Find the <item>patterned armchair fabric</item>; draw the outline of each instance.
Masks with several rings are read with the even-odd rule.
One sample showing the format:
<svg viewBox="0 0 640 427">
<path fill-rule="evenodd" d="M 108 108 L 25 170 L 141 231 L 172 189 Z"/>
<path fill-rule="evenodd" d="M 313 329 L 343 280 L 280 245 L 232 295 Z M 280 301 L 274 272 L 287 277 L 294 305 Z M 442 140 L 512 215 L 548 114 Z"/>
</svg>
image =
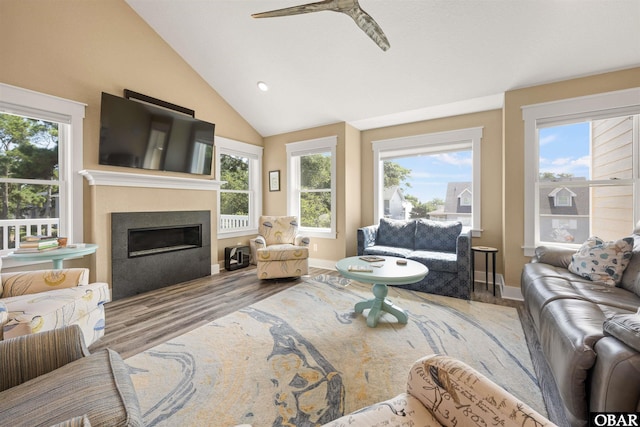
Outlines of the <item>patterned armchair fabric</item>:
<svg viewBox="0 0 640 427">
<path fill-rule="evenodd" d="M 0 418 L 2 425 L 21 426 L 90 426 L 143 426 L 142 418 L 135 390 L 131 381 L 128 368 L 118 353 L 108 349 L 90 354 L 85 345 L 82 332 L 77 324 L 50 331 L 0 341 Z"/>
<path fill-rule="evenodd" d="M 6 339 L 28 334 L 47 331 L 74 324 L 80 325 L 85 341 L 89 345 L 104 335 L 105 318 L 104 311 L 104 304 L 110 301 L 110 292 L 107 283 L 88 283 L 88 269 L 79 268 L 56 270 L 43 270 L 0 274 L 0 339 Z"/>
<path fill-rule="evenodd" d="M 471 285 L 470 274 L 471 240 L 470 229 L 457 221 L 433 221 L 424 219 L 403 221 L 383 218 L 378 225 L 373 225 L 360 228 L 357 232 L 358 255 L 383 255 L 400 257 L 415 260 L 429 267 L 429 272 L 423 280 L 414 284 L 398 286 L 403 288 L 465 299 L 470 299 Z"/>
<path fill-rule="evenodd" d="M 407 383 L 407 392 L 340 418 L 324 426 L 329 427 L 352 427 L 377 426 L 398 427 L 411 425 L 416 426 L 488 426 L 519 427 L 527 425 L 542 427 L 555 425 L 543 416 L 471 367 L 449 356 L 431 355 L 416 361 L 410 371 Z"/>
<path fill-rule="evenodd" d="M 298 222 L 296 216 L 261 216 L 259 223 L 259 235 L 255 238 L 257 272 L 259 279 L 266 279 L 292 277 L 296 277 L 308 274 L 309 238 L 298 234 Z"/>
</svg>

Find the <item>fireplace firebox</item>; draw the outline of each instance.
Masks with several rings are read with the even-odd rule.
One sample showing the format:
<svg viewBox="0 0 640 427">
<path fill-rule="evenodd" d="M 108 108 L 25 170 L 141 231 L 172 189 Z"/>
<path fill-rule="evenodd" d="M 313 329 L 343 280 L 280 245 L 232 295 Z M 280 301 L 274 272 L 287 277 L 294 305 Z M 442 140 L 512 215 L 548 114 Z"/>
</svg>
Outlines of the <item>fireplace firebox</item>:
<svg viewBox="0 0 640 427">
<path fill-rule="evenodd" d="M 210 275 L 211 271 L 211 226 L 210 211 L 171 211 L 167 212 L 132 212 L 111 214 L 112 226 L 111 240 L 112 252 L 112 299 L 115 300 Z"/>
<path fill-rule="evenodd" d="M 164 227 L 148 227 L 128 230 L 128 257 L 131 258 L 195 248 L 202 246 L 201 233 L 202 224 L 191 225 Z"/>
</svg>

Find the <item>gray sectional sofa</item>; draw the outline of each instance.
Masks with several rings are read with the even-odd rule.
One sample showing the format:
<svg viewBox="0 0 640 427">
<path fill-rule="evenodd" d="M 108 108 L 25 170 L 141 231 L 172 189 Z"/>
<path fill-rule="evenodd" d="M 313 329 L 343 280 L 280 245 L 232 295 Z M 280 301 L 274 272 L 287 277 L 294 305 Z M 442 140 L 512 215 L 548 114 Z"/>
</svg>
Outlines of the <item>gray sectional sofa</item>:
<svg viewBox="0 0 640 427">
<path fill-rule="evenodd" d="M 613 286 L 581 276 L 569 270 L 576 270 L 576 251 L 551 247 L 539 247 L 530 263 L 525 265 L 522 273 L 521 287 L 525 305 L 534 325 L 540 344 L 559 390 L 567 417 L 573 427 L 588 425 L 589 412 L 607 411 L 630 412 L 640 411 L 640 316 L 637 312 L 640 305 L 640 222 L 631 236 L 633 247 L 630 258 L 618 284 Z M 605 264 L 604 257 L 592 250 L 594 264 Z M 615 266 L 619 261 L 606 260 L 610 266 Z M 587 269 L 594 271 L 587 263 Z"/>
<path fill-rule="evenodd" d="M 469 300 L 471 291 L 470 263 L 471 249 L 471 229 L 463 226 L 459 221 L 434 221 L 425 219 L 409 220 L 397 220 L 382 218 L 378 225 L 363 227 L 357 230 L 358 255 L 379 255 L 394 256 L 413 260 L 428 266 L 429 272 L 423 280 L 414 284 L 397 286 L 403 288 Z"/>
</svg>

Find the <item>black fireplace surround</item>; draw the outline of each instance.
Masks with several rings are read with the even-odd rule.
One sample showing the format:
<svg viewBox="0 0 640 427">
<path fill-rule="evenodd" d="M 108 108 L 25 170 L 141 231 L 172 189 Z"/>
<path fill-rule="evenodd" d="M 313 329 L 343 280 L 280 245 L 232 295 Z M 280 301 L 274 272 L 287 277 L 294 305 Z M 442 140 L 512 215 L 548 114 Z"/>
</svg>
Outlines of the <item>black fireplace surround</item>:
<svg viewBox="0 0 640 427">
<path fill-rule="evenodd" d="M 211 271 L 211 240 L 210 211 L 171 211 L 167 212 L 131 212 L 111 214 L 112 233 L 111 237 L 112 255 L 112 299 L 115 300 L 210 275 Z"/>
</svg>

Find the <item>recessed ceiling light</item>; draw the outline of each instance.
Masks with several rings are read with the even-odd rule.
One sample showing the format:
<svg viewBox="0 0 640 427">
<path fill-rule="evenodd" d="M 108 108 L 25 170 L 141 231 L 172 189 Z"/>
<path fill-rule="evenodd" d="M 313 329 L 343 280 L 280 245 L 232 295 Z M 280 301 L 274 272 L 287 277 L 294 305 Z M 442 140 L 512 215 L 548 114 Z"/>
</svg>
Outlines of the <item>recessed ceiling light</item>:
<svg viewBox="0 0 640 427">
<path fill-rule="evenodd" d="M 263 81 L 259 81 L 257 84 L 257 85 L 260 90 L 265 92 L 269 90 L 269 89 L 268 85 L 264 82 Z"/>
</svg>

